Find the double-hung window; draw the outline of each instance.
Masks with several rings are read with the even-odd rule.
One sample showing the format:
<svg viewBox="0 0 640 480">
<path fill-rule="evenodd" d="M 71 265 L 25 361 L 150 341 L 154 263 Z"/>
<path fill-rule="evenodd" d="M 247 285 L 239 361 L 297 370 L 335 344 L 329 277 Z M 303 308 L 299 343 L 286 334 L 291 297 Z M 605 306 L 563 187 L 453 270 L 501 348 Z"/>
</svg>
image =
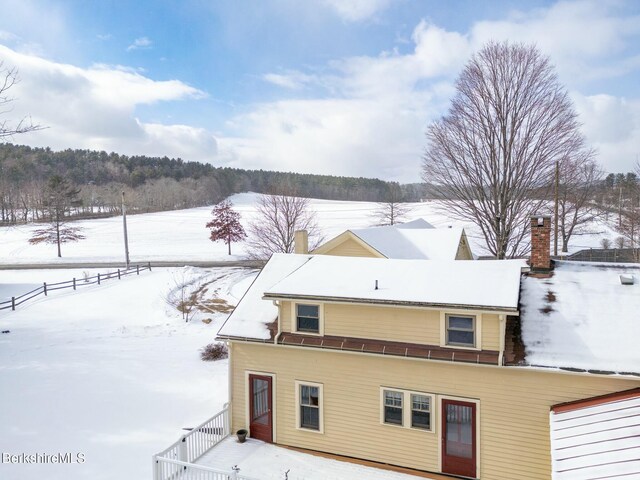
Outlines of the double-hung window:
<svg viewBox="0 0 640 480">
<path fill-rule="evenodd" d="M 322 385 L 310 383 L 296 382 L 298 391 L 297 393 L 298 403 L 298 428 L 302 429 L 306 429 L 322 433 Z"/>
<path fill-rule="evenodd" d="M 411 393 L 411 427 L 416 428 L 431 430 L 431 396 L 427 395 L 417 394 Z"/>
<path fill-rule="evenodd" d="M 430 432 L 434 432 L 433 408 L 433 404 L 435 396 L 431 394 L 399 389 L 385 388 L 381 388 L 382 393 L 381 400 L 381 423 L 388 425 L 393 425 L 402 427 L 419 429 Z"/>
<path fill-rule="evenodd" d="M 301 332 L 316 333 L 320 333 L 320 309 L 319 305 L 296 304 L 296 331 Z"/>
<path fill-rule="evenodd" d="M 404 395 L 402 391 L 384 390 L 384 423 L 403 426 L 403 399 Z"/>
<path fill-rule="evenodd" d="M 476 345 L 476 319 L 474 316 L 451 314 L 446 314 L 446 345 L 469 347 L 474 348 Z"/>
</svg>

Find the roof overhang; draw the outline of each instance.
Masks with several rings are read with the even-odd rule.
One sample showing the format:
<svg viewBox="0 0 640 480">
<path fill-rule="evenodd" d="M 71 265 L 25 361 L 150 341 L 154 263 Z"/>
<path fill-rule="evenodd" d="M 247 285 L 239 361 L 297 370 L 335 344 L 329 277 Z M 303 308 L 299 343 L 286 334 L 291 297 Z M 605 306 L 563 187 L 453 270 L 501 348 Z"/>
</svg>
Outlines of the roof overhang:
<svg viewBox="0 0 640 480">
<path fill-rule="evenodd" d="M 351 297 L 339 297 L 308 295 L 300 295 L 273 293 L 265 293 L 262 298 L 265 300 L 274 300 L 295 301 L 300 300 L 318 302 L 341 303 L 365 305 L 374 305 L 391 307 L 422 308 L 436 310 L 443 310 L 447 309 L 456 310 L 481 311 L 486 313 L 503 314 L 518 316 L 520 311 L 517 308 L 496 306 L 474 305 L 468 305 L 444 303 L 424 302 L 391 300 L 377 299 L 367 299 Z"/>
</svg>

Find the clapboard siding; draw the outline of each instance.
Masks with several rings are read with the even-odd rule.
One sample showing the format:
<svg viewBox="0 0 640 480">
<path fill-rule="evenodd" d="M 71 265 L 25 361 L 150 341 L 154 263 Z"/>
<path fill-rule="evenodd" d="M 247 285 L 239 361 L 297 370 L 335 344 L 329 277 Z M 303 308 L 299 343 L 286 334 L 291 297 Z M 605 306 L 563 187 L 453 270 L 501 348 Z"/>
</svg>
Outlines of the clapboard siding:
<svg viewBox="0 0 640 480">
<path fill-rule="evenodd" d="M 380 424 L 380 387 L 384 386 L 435 394 L 437 399 L 444 395 L 479 400 L 480 478 L 493 480 L 534 479 L 549 479 L 551 475 L 549 412 L 551 405 L 640 386 L 640 380 L 572 374 L 523 368 L 503 367 L 485 367 L 301 348 L 234 342 L 232 358 L 232 375 L 233 429 L 246 428 L 245 372 L 249 370 L 275 374 L 277 443 L 430 471 L 439 472 L 439 411 L 434 413 L 435 433 Z M 324 434 L 319 434 L 295 429 L 295 380 L 324 384 Z"/>
<path fill-rule="evenodd" d="M 554 412 L 550 413 L 553 474 L 553 480 L 609 478 L 622 473 L 626 475 L 634 474 L 640 479 L 640 393 L 636 397 L 619 400 L 609 400 L 599 404 L 577 408 L 573 410 Z"/>
<path fill-rule="evenodd" d="M 349 238 L 333 248 L 323 253 L 323 254 L 328 255 L 340 256 L 359 257 L 376 257 L 372 251 L 367 249 L 360 244 L 356 241 L 351 238 Z M 376 256 L 379 258 L 385 258 L 380 254 Z"/>
<path fill-rule="evenodd" d="M 323 307 L 324 335 L 421 344 L 426 345 L 440 345 L 441 312 L 436 310 L 416 308 L 384 307 L 360 305 L 324 303 Z M 482 322 L 481 329 L 481 349 L 499 351 L 500 345 L 500 331 L 498 315 L 476 312 L 478 322 Z M 282 301 L 280 307 L 281 331 L 286 332 L 292 332 L 292 302 Z"/>
</svg>

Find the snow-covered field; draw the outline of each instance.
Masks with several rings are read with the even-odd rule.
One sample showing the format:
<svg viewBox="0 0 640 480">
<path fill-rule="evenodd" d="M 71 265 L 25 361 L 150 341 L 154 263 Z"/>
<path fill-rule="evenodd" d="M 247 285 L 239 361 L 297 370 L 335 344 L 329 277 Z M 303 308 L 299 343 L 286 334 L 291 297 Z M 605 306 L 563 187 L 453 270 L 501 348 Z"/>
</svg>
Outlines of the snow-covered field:
<svg viewBox="0 0 640 480">
<path fill-rule="evenodd" d="M 99 286 L 87 286 L 77 290 L 61 290 L 32 300 L 14 311 L 0 311 L 0 331 L 11 331 L 0 335 L 0 453 L 33 454 L 82 453 L 85 463 L 68 465 L 11 465 L 0 463 L 0 480 L 138 479 L 151 478 L 151 455 L 172 443 L 180 436 L 180 427 L 192 427 L 219 411 L 227 399 L 227 361 L 205 362 L 199 358 L 199 349 L 212 341 L 226 314 L 200 312 L 188 323 L 183 322 L 181 315 L 166 299 L 180 295 L 179 283 L 194 280 L 193 288 L 212 281 L 208 291 L 234 305 L 254 278 L 255 271 L 236 268 L 201 269 L 193 268 L 173 268 L 148 271 L 119 280 L 112 279 Z M 25 286 L 84 277 L 82 270 L 51 270 L 0 271 L 0 284 L 16 283 Z M 211 324 L 202 323 L 203 318 L 212 318 Z"/>
<path fill-rule="evenodd" d="M 232 244 L 232 257 L 227 256 L 227 246 L 220 242 L 210 242 L 205 225 L 212 215 L 210 206 L 191 209 L 147 214 L 131 215 L 127 217 L 130 254 L 132 262 L 144 262 L 152 260 L 218 260 L 242 258 L 246 253 L 243 243 Z M 75 222 L 83 228 L 86 239 L 79 242 L 62 245 L 62 259 L 57 259 L 55 245 L 29 245 L 28 240 L 36 225 L 0 228 L 0 263 L 36 263 L 100 261 L 124 261 L 124 248 L 121 217 Z M 319 224 L 327 240 L 347 229 L 363 228 L 374 225 L 377 221 L 374 214 L 378 204 L 367 202 L 334 201 L 311 199 L 310 206 L 317 214 Z M 424 218 L 436 227 L 456 226 L 465 228 L 474 253 L 484 255 L 483 241 L 477 228 L 471 224 L 451 219 L 432 202 L 413 203 L 407 219 Z M 605 236 L 613 240 L 617 235 L 603 223 L 594 223 L 592 230 L 594 234 L 574 237 L 570 246 L 570 251 L 599 246 L 600 239 Z M 255 216 L 257 194 L 245 193 L 231 197 L 235 209 L 240 212 L 244 226 Z"/>
</svg>

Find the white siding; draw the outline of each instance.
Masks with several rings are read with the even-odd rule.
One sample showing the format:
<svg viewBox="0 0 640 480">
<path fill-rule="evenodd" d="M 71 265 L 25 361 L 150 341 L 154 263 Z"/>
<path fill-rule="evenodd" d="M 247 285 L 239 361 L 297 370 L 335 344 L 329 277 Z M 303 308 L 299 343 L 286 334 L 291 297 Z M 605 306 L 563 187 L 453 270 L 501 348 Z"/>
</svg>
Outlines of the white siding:
<svg viewBox="0 0 640 480">
<path fill-rule="evenodd" d="M 550 413 L 553 480 L 586 480 L 608 478 L 640 479 L 640 396 L 581 408 L 575 410 Z"/>
</svg>

